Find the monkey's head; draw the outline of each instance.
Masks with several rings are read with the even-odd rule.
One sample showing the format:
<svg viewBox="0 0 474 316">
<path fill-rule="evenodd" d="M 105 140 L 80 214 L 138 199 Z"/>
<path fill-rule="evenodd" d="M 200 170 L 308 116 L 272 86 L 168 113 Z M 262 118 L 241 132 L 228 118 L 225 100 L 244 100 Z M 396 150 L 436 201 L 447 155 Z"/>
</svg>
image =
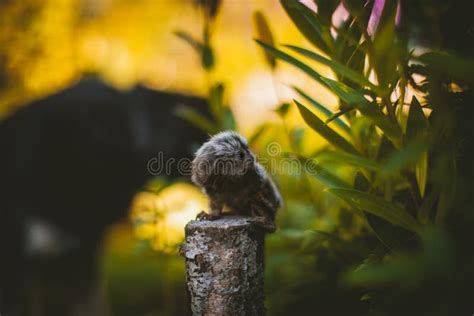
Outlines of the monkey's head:
<svg viewBox="0 0 474 316">
<path fill-rule="evenodd" d="M 231 131 L 226 131 L 217 134 L 212 137 L 197 150 L 193 163 L 192 174 L 192 181 L 197 184 L 204 187 L 215 186 L 223 186 L 236 185 L 242 183 L 256 172 L 256 159 L 254 155 L 250 150 L 246 141 L 241 135 Z"/>
</svg>

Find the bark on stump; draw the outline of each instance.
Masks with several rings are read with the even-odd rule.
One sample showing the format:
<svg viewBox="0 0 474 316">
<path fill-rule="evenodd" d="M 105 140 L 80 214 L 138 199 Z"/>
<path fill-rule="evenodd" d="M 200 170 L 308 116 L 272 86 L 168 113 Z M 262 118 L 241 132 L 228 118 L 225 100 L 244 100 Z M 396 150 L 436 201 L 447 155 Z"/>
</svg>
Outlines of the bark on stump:
<svg viewBox="0 0 474 316">
<path fill-rule="evenodd" d="M 248 222 L 248 218 L 229 216 L 213 221 L 191 221 L 185 227 L 186 241 L 182 248 L 182 253 L 186 260 L 187 278 L 187 284 L 191 301 L 191 308 L 193 315 L 265 315 L 264 300 L 264 230 Z"/>
</svg>

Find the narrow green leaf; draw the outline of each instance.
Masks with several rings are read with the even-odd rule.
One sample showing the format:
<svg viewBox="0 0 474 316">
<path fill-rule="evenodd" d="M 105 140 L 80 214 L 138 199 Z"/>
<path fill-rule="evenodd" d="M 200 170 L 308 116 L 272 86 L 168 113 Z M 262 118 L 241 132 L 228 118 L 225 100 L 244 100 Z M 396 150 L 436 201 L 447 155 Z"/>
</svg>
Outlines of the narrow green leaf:
<svg viewBox="0 0 474 316">
<path fill-rule="evenodd" d="M 398 150 L 393 153 L 389 157 L 387 161 L 381 171 L 386 174 L 393 174 L 408 166 L 417 162 L 425 151 L 426 151 L 427 145 L 426 143 L 420 140 L 418 140 L 410 143 L 404 148 Z"/>
<path fill-rule="evenodd" d="M 202 51 L 201 59 L 201 63 L 203 68 L 208 71 L 212 69 L 214 66 L 214 55 L 212 47 L 208 45 L 204 45 Z"/>
<path fill-rule="evenodd" d="M 419 207 L 417 216 L 420 223 L 424 224 L 428 224 L 432 215 L 433 210 L 436 208 L 436 203 L 438 200 L 439 195 L 440 191 L 438 187 L 436 187 L 424 197 L 423 201 L 420 207 Z"/>
<path fill-rule="evenodd" d="M 335 72 L 339 75 L 349 79 L 355 83 L 361 86 L 361 88 L 368 87 L 377 92 L 377 87 L 373 84 L 366 78 L 359 73 L 333 60 L 327 58 L 321 55 L 303 48 L 291 45 L 283 45 L 286 47 L 302 55 L 325 65 L 328 66 Z"/>
<path fill-rule="evenodd" d="M 414 142 L 425 137 L 428 132 L 428 121 L 425 116 L 419 102 L 415 96 L 413 96 L 410 107 L 407 121 L 406 132 L 406 137 L 408 141 Z M 424 149 L 416 163 L 415 168 L 415 173 L 421 198 L 424 197 L 426 186 L 427 179 L 428 159 L 428 155 L 427 148 Z"/>
<path fill-rule="evenodd" d="M 248 139 L 248 143 L 251 148 L 260 138 L 262 136 L 269 126 L 269 124 L 268 123 L 264 123 L 257 128 Z"/>
<path fill-rule="evenodd" d="M 323 105 L 307 94 L 300 89 L 296 87 L 291 87 L 302 97 L 306 99 L 312 105 L 324 114 L 328 119 L 325 123 L 326 125 L 332 120 L 333 120 L 344 130 L 349 133 L 350 133 L 350 128 L 342 119 L 338 118 L 333 118 L 335 114 L 334 114 L 328 109 Z"/>
<path fill-rule="evenodd" d="M 395 226 L 383 219 L 377 216 L 367 212 L 360 211 L 365 218 L 370 227 L 375 235 L 387 248 L 392 249 L 403 249 L 403 241 L 413 238 L 412 233 L 411 233 L 397 226 Z M 371 189 L 372 186 L 368 179 L 359 171 L 356 174 L 354 181 L 354 188 L 357 190 L 367 192 Z"/>
<path fill-rule="evenodd" d="M 229 107 L 225 107 L 224 109 L 223 122 L 222 120 L 224 130 L 236 130 L 236 123 L 235 118 L 232 111 Z"/>
<path fill-rule="evenodd" d="M 318 14 L 325 22 L 330 23 L 330 21 L 336 9 L 339 5 L 339 1 L 329 0 L 314 0 L 314 2 L 317 6 L 317 10 Z"/>
<path fill-rule="evenodd" d="M 322 35 L 323 31 L 320 23 L 319 23 L 317 14 L 313 12 L 303 4 L 296 0 L 280 0 L 282 6 L 287 14 L 305 38 L 318 48 L 327 53 L 330 53 L 330 48 L 326 42 Z"/>
<path fill-rule="evenodd" d="M 221 120 L 223 115 L 224 103 L 224 91 L 225 87 L 222 83 L 218 83 L 213 85 L 210 89 L 209 94 L 209 102 L 211 111 L 213 115 L 216 119 Z"/>
<path fill-rule="evenodd" d="M 424 197 L 425 193 L 427 180 L 428 166 L 428 152 L 426 148 L 421 155 L 421 156 L 417 162 L 415 168 L 415 173 L 421 197 Z"/>
<path fill-rule="evenodd" d="M 182 40 L 187 43 L 191 46 L 199 53 L 201 53 L 204 45 L 199 41 L 195 39 L 188 33 L 184 31 L 178 30 L 173 32 L 175 36 L 176 36 Z"/>
<path fill-rule="evenodd" d="M 316 178 L 320 182 L 324 185 L 329 187 L 336 188 L 351 188 L 350 184 L 320 165 L 317 161 L 301 157 L 300 160 L 304 167 L 304 171 L 308 174 Z"/>
<path fill-rule="evenodd" d="M 325 82 L 326 84 L 341 100 L 349 105 L 354 107 L 371 120 L 391 138 L 397 139 L 401 137 L 401 131 L 398 125 L 391 121 L 375 104 L 371 104 L 364 96 L 363 94 L 342 83 L 325 77 L 321 77 L 321 80 Z"/>
<path fill-rule="evenodd" d="M 401 41 L 396 41 L 395 25 L 396 1 L 388 1 L 384 6 L 377 29 L 374 35 L 373 44 L 374 51 L 372 55 L 370 55 L 370 62 L 376 71 L 380 86 L 388 89 L 390 82 L 399 80 L 399 75 L 396 69 L 396 63 L 401 51 Z"/>
<path fill-rule="evenodd" d="M 305 129 L 301 127 L 291 130 L 290 134 L 291 140 L 299 149 L 305 133 Z"/>
<path fill-rule="evenodd" d="M 364 176 L 364 174 L 359 171 L 357 171 L 354 180 L 354 187 L 356 190 L 363 191 L 367 191 L 371 188 L 371 184 L 368 179 Z"/>
<path fill-rule="evenodd" d="M 285 102 L 286 103 L 282 103 L 275 111 L 280 117 L 285 117 L 287 113 L 289 110 L 290 104 Z"/>
<path fill-rule="evenodd" d="M 331 188 L 325 190 L 339 197 L 350 205 L 363 211 L 377 216 L 393 224 L 414 232 L 419 232 L 421 227 L 414 217 L 413 217 L 400 206 L 377 196 L 364 192 L 352 189 L 340 188 Z"/>
<path fill-rule="evenodd" d="M 174 114 L 191 123 L 207 133 L 212 134 L 216 133 L 217 131 L 215 124 L 199 112 L 192 108 L 187 106 L 182 105 L 177 107 Z"/>
<path fill-rule="evenodd" d="M 327 86 L 344 102 L 352 106 L 359 103 L 363 104 L 368 103 L 363 94 L 338 81 L 333 80 L 325 77 L 321 77 L 321 80 L 326 83 Z"/>
<path fill-rule="evenodd" d="M 321 80 L 321 75 L 310 67 L 304 63 L 288 54 L 255 38 L 256 43 L 263 47 L 267 51 L 276 57 L 284 61 L 289 63 L 298 68 L 307 74 L 319 83 L 326 87 L 326 82 Z"/>
<path fill-rule="evenodd" d="M 413 96 L 410 107 L 407 121 L 406 134 L 408 141 L 412 141 L 421 136 L 427 132 L 428 123 L 423 111 L 419 102 L 415 96 Z"/>
<path fill-rule="evenodd" d="M 329 127 L 314 114 L 298 101 L 294 100 L 305 122 L 314 130 L 324 138 L 331 144 L 347 152 L 356 154 L 357 150 L 344 138 L 337 133 Z"/>
<path fill-rule="evenodd" d="M 438 74 L 448 76 L 454 79 L 464 81 L 470 83 L 474 83 L 474 60 L 452 55 L 445 52 L 439 51 L 435 51 L 426 53 L 418 57 L 418 60 L 427 65 L 430 70 Z"/>
<path fill-rule="evenodd" d="M 351 111 L 356 110 L 352 108 L 350 108 L 348 109 L 343 110 L 332 114 L 325 122 L 326 125 L 332 122 L 333 121 L 342 121 L 339 117 L 346 114 Z M 350 128 L 349 130 L 345 130 L 348 131 L 350 134 Z M 347 128 L 349 128 L 346 124 Z"/>
<path fill-rule="evenodd" d="M 338 162 L 374 171 L 378 171 L 382 168 L 379 164 L 362 156 L 358 155 L 340 152 L 330 151 L 323 151 L 313 158 L 321 162 L 328 161 L 338 161 Z"/>
<path fill-rule="evenodd" d="M 263 42 L 267 43 L 269 45 L 274 46 L 274 41 L 272 33 L 267 20 L 264 15 L 261 11 L 255 11 L 253 15 L 253 20 L 255 29 L 259 39 Z M 276 61 L 273 55 L 272 55 L 265 50 L 265 57 L 270 68 L 274 69 L 276 66 Z"/>
</svg>

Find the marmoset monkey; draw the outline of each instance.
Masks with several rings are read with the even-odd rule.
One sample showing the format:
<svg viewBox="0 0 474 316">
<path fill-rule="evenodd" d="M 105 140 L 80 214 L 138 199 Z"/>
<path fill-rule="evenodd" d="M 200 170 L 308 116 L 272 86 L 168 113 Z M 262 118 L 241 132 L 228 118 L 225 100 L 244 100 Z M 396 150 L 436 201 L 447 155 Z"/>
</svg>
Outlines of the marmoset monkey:
<svg viewBox="0 0 474 316">
<path fill-rule="evenodd" d="M 250 216 L 252 222 L 262 227 L 268 232 L 276 231 L 275 218 L 277 209 L 281 206 L 282 200 L 279 191 L 263 167 L 256 160 L 255 155 L 251 152 L 245 139 L 235 132 L 226 131 L 215 135 L 198 149 L 193 160 L 191 180 L 203 189 L 210 199 L 210 206 L 209 215 L 203 211 L 196 218 L 213 220 L 221 216 L 224 205 L 228 207 L 231 213 Z"/>
</svg>

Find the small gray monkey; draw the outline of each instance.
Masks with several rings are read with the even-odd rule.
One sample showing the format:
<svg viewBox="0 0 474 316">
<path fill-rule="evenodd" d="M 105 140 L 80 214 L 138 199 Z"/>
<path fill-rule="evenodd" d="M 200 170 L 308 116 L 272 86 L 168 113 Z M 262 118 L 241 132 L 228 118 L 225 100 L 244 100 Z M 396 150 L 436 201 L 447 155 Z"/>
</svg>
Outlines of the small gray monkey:
<svg viewBox="0 0 474 316">
<path fill-rule="evenodd" d="M 275 218 L 277 209 L 281 206 L 282 200 L 279 191 L 263 167 L 256 160 L 255 155 L 251 152 L 245 139 L 240 135 L 231 131 L 226 131 L 217 134 L 212 137 L 197 150 L 192 166 L 192 175 L 191 179 L 196 185 L 200 186 L 210 199 L 210 214 L 203 211 L 196 218 L 212 220 L 219 218 L 225 205 L 230 209 L 231 213 L 236 214 L 250 216 L 252 222 L 262 227 L 268 232 L 276 231 Z"/>
</svg>

